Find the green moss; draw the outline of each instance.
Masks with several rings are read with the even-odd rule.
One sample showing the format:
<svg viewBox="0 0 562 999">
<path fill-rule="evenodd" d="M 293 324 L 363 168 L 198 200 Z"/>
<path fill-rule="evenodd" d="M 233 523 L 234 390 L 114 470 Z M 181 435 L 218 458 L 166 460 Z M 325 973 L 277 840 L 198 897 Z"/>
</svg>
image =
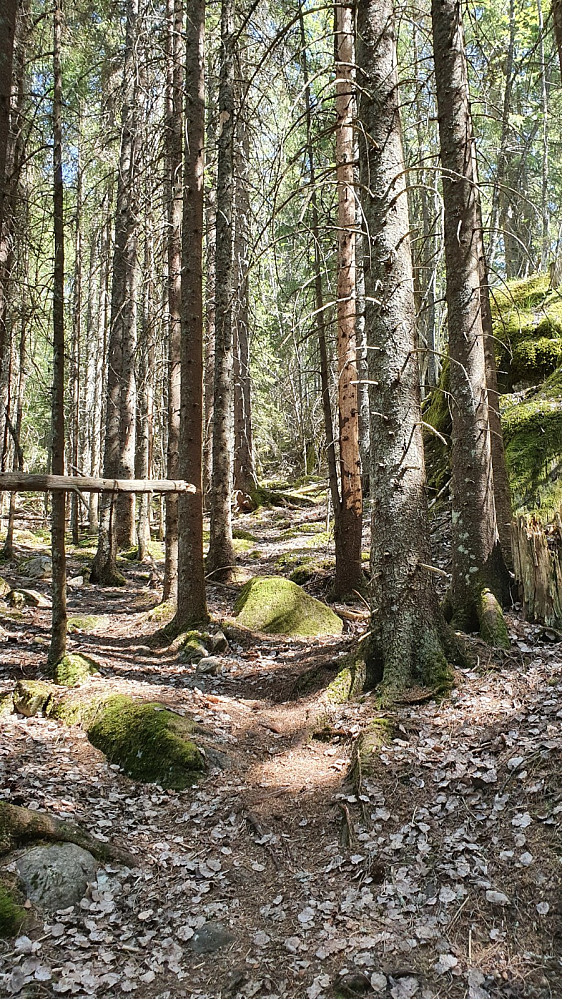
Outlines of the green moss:
<svg viewBox="0 0 562 999">
<path fill-rule="evenodd" d="M 390 718 L 383 716 L 373 719 L 359 737 L 355 745 L 354 762 L 352 774 L 354 782 L 360 789 L 362 778 L 372 776 L 377 766 L 381 749 L 390 744 L 395 736 L 396 732 L 396 722 Z"/>
<path fill-rule="evenodd" d="M 255 542 L 245 539 L 241 538 L 233 539 L 233 549 L 236 554 L 240 554 L 247 553 L 253 550 L 255 546 Z"/>
<path fill-rule="evenodd" d="M 191 630 L 184 633 L 181 641 L 179 658 L 182 662 L 191 663 L 198 663 L 201 659 L 209 654 L 210 644 L 210 636 L 208 632 L 197 630 Z"/>
<path fill-rule="evenodd" d="M 416 671 L 422 683 L 437 694 L 444 694 L 449 692 L 454 684 L 454 673 L 447 658 L 443 635 L 428 627 L 421 636 L 416 653 Z"/>
<path fill-rule="evenodd" d="M 172 600 L 168 600 L 161 603 L 147 612 L 147 620 L 158 622 L 167 622 L 171 620 L 175 613 L 176 608 L 175 604 Z"/>
<path fill-rule="evenodd" d="M 562 363 L 562 301 L 558 292 L 550 289 L 547 275 L 534 275 L 525 281 L 510 282 L 503 290 L 494 290 L 492 306 L 498 365 L 498 376 L 500 387 L 503 391 L 511 391 L 515 385 L 537 385 Z"/>
<path fill-rule="evenodd" d="M 522 513 L 529 512 L 543 514 L 548 510 L 556 511 L 562 501 L 562 368 L 558 368 L 538 389 L 526 394 L 523 399 L 512 397 L 504 401 L 502 419 L 507 462 L 511 481 L 514 510 Z"/>
<path fill-rule="evenodd" d="M 42 681 L 18 680 L 13 696 L 14 707 L 17 712 L 28 717 L 32 717 L 47 709 L 49 701 L 53 697 L 55 690 L 53 685 Z"/>
<path fill-rule="evenodd" d="M 157 783 L 166 788 L 183 789 L 197 780 L 204 766 L 203 758 L 194 742 L 189 738 L 195 727 L 192 722 L 154 703 L 136 703 L 124 696 L 116 695 L 107 699 L 98 712 L 95 720 L 88 729 L 88 737 L 91 743 L 103 752 L 111 762 L 119 764 L 129 776 L 142 781 Z"/>
<path fill-rule="evenodd" d="M 87 731 L 101 709 L 111 695 L 104 694 L 102 695 L 91 695 L 86 698 L 67 696 L 52 699 L 47 706 L 46 711 L 47 716 L 69 727 L 77 725 Z"/>
<path fill-rule="evenodd" d="M 366 666 L 362 651 L 359 647 L 346 656 L 343 664 L 336 676 L 327 686 L 325 695 L 328 700 L 335 703 L 343 703 L 362 693 L 365 687 L 366 677 Z"/>
<path fill-rule="evenodd" d="M 480 592 L 477 605 L 477 612 L 479 623 L 480 636 L 486 643 L 495 648 L 510 649 L 510 642 L 508 630 L 502 610 L 496 598 L 490 590 L 484 587 Z"/>
<path fill-rule="evenodd" d="M 243 587 L 234 609 L 238 622 L 248 628 L 268 633 L 309 636 L 326 634 L 337 635 L 341 634 L 343 621 L 327 606 L 304 592 L 301 588 L 291 581 L 279 576 L 254 577 Z"/>
<path fill-rule="evenodd" d="M 109 619 L 104 615 L 101 616 L 91 615 L 73 616 L 68 618 L 68 631 L 73 632 L 81 631 L 88 633 L 95 631 L 99 627 L 107 625 Z"/>
<path fill-rule="evenodd" d="M 14 703 L 13 692 L 7 693 L 0 696 L 0 718 L 9 716 L 13 713 L 14 709 Z"/>
<path fill-rule="evenodd" d="M 251 542 L 255 544 L 258 539 L 250 532 L 239 528 L 235 528 L 232 532 L 232 536 L 234 540 L 241 540 Z"/>
<path fill-rule="evenodd" d="M 99 672 L 97 665 L 91 658 L 78 654 L 66 654 L 62 659 L 57 662 L 54 668 L 53 677 L 55 683 L 62 686 L 73 687 L 83 682 L 93 673 Z"/>
<path fill-rule="evenodd" d="M 0 881 L 0 938 L 5 939 L 16 936 L 20 931 L 25 922 L 27 915 L 26 910 L 19 904 L 17 894 L 4 883 Z"/>
</svg>

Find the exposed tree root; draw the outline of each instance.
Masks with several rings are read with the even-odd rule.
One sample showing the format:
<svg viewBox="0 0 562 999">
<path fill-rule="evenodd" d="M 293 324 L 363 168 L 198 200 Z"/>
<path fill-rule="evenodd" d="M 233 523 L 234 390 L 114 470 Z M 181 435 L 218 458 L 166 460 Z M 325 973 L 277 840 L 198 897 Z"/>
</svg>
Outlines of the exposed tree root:
<svg viewBox="0 0 562 999">
<path fill-rule="evenodd" d="M 101 862 L 114 861 L 130 867 L 136 867 L 139 859 L 122 849 L 99 841 L 89 834 L 73 824 L 44 813 L 0 801 L 0 855 L 3 855 L 30 842 L 44 840 L 73 843 L 88 851 Z"/>
</svg>

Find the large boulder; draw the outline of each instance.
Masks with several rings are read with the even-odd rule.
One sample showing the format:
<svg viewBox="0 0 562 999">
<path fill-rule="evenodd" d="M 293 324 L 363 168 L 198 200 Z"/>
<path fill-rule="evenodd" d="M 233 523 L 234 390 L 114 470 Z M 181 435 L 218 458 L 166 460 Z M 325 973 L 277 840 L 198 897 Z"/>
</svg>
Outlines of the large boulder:
<svg viewBox="0 0 562 999">
<path fill-rule="evenodd" d="M 243 587 L 234 609 L 238 623 L 248 628 L 266 633 L 301 636 L 341 635 L 344 622 L 326 605 L 309 595 L 299 586 L 286 578 L 278 576 L 254 577 Z"/>
<path fill-rule="evenodd" d="M 17 871 L 29 900 L 46 911 L 52 912 L 78 903 L 85 893 L 88 883 L 94 879 L 99 864 L 89 852 L 72 843 L 64 843 L 45 846 L 38 846 L 26 851 L 16 862 Z"/>
</svg>

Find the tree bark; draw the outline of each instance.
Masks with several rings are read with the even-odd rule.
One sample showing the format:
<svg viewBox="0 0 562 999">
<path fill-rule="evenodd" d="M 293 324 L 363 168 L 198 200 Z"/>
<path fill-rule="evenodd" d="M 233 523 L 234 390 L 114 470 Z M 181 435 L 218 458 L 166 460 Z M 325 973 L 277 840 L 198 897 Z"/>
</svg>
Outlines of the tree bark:
<svg viewBox="0 0 562 999">
<path fill-rule="evenodd" d="M 356 279 L 355 246 L 354 144 L 355 84 L 354 8 L 349 5 L 336 5 L 335 45 L 336 51 L 336 171 L 338 202 L 337 346 L 340 477 L 340 497 L 339 516 L 335 518 L 335 543 L 336 563 L 334 595 L 340 598 L 361 587 L 363 579 L 361 560 L 362 520 L 362 493 L 358 409 L 356 339 Z"/>
<path fill-rule="evenodd" d="M 559 60 L 561 78 L 562 76 L 562 0 L 552 0 L 551 8 L 553 17 L 555 41 Z"/>
<path fill-rule="evenodd" d="M 124 66 L 123 70 L 121 139 L 115 217 L 115 237 L 109 338 L 105 430 L 104 477 L 130 477 L 134 476 L 134 441 L 135 419 L 134 392 L 134 354 L 136 339 L 137 251 L 137 161 L 138 155 L 136 45 L 138 32 L 139 0 L 127 0 L 127 18 Z M 123 579 L 116 566 L 117 541 L 127 547 L 134 543 L 134 496 L 130 496 L 116 511 L 113 498 L 102 496 L 98 548 L 92 567 L 91 579 L 103 585 L 122 585 Z"/>
<path fill-rule="evenodd" d="M 182 236 L 181 364 L 181 402 L 179 464 L 180 474 L 188 474 L 196 488 L 193 494 L 182 496 L 179 503 L 178 582 L 177 611 L 171 627 L 177 631 L 208 619 L 206 602 L 203 537 L 202 448 L 203 418 L 203 272 L 204 146 L 205 104 L 204 69 L 205 0 L 191 0 L 186 29 L 185 127 L 183 227 Z"/>
<path fill-rule="evenodd" d="M 221 0 L 221 44 L 219 98 L 218 173 L 217 182 L 215 359 L 212 464 L 212 483 L 210 497 L 210 542 L 207 560 L 208 571 L 214 580 L 226 582 L 231 578 L 234 562 L 231 510 L 233 431 L 233 328 L 232 321 L 234 289 L 233 222 L 234 188 L 235 64 L 235 50 L 236 42 L 233 0 Z"/>
<path fill-rule="evenodd" d="M 364 150 L 362 157 L 363 204 L 367 236 L 365 243 L 366 326 L 370 381 L 372 538 L 371 544 L 372 604 L 370 649 L 366 657 L 368 686 L 381 685 L 389 695 L 416 682 L 443 689 L 450 685 L 451 674 L 444 651 L 447 629 L 439 611 L 430 571 L 429 537 L 421 417 L 419 370 L 407 197 L 400 123 L 394 11 L 390 0 L 358 0 L 358 85 Z"/>
<path fill-rule="evenodd" d="M 451 605 L 455 625 L 467 631 L 479 626 L 483 637 L 495 644 L 505 646 L 509 641 L 500 606 L 509 596 L 509 580 L 499 544 L 495 510 L 488 410 L 486 370 L 481 308 L 479 263 L 480 247 L 477 196 L 473 165 L 473 140 L 460 0 L 432 0 L 432 20 L 443 183 L 445 226 L 446 291 L 448 312 L 450 375 L 452 402 L 452 528 L 453 532 Z M 489 613 L 490 598 L 496 600 L 495 617 Z"/>
<path fill-rule="evenodd" d="M 10 120 L 12 85 L 12 73 L 18 0 L 4 0 L 0 14 L 0 232 L 3 222 L 4 199 L 7 187 L 6 168 L 10 129 Z"/>
<path fill-rule="evenodd" d="M 80 412 L 80 369 L 82 326 L 82 199 L 82 181 L 80 149 L 78 146 L 77 165 L 77 185 L 75 231 L 75 249 L 73 303 L 72 351 L 71 356 L 71 430 L 70 441 L 72 472 L 76 474 L 79 456 Z M 79 540 L 79 525 L 80 505 L 78 495 L 73 494 L 71 498 L 71 528 L 73 545 L 77 545 Z M 81 115 L 78 111 L 78 127 L 80 135 Z"/>
<path fill-rule="evenodd" d="M 54 475 L 64 475 L 65 429 L 64 392 L 65 382 L 64 291 L 64 202 L 62 156 L 62 77 L 61 68 L 62 0 L 56 0 L 54 13 L 53 46 L 53 73 L 54 85 L 53 108 L 53 181 L 54 237 L 53 316 L 53 368 L 51 448 L 51 466 Z M 65 530 L 66 497 L 64 493 L 55 493 L 52 500 L 52 624 L 49 662 L 54 665 L 65 655 L 67 634 Z"/>
<path fill-rule="evenodd" d="M 255 493 L 257 482 L 254 469 L 250 369 L 249 288 L 249 235 L 251 223 L 249 197 L 249 175 L 250 139 L 245 106 L 245 73 L 242 68 L 237 111 L 235 163 L 236 171 L 235 194 L 234 247 L 235 292 L 233 342 L 234 346 L 234 445 L 233 476 L 234 489 L 252 497 Z"/>
<path fill-rule="evenodd" d="M 183 3 L 179 0 L 167 0 L 167 187 L 167 209 L 168 231 L 167 247 L 168 273 L 169 345 L 168 364 L 168 428 L 167 473 L 170 478 L 178 477 L 181 397 L 181 281 L 182 251 L 181 245 L 182 197 L 182 129 L 183 125 L 182 72 Z M 177 601 L 178 565 L 178 498 L 171 495 L 166 498 L 165 562 L 162 599 Z"/>
</svg>

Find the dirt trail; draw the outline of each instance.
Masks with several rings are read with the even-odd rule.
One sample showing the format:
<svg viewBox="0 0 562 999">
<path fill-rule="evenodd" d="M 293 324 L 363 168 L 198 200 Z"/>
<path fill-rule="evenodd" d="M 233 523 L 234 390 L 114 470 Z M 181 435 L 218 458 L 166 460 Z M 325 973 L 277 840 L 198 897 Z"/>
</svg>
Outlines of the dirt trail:
<svg viewBox="0 0 562 999">
<path fill-rule="evenodd" d="M 457 690 L 442 704 L 401 705 L 393 713 L 399 735 L 383 753 L 375 772 L 351 781 L 353 742 L 375 712 L 373 697 L 347 705 L 328 704 L 321 690 L 294 701 L 290 695 L 297 677 L 316 663 L 336 665 L 354 636 L 351 630 L 340 640 L 299 641 L 268 637 L 232 642 L 217 676 L 204 676 L 179 662 L 176 653 L 147 644 L 155 625 L 145 613 L 158 594 L 147 586 L 146 569 L 130 563 L 127 591 L 106 592 L 90 586 L 75 592 L 73 613 L 105 615 L 96 631 L 73 636 L 73 651 L 87 651 L 101 663 L 103 687 L 160 700 L 191 713 L 209 729 L 228 756 L 230 766 L 182 793 L 132 782 L 107 762 L 78 729 L 66 729 L 46 719 L 11 716 L 0 721 L 0 798 L 74 819 L 99 836 L 121 842 L 139 858 L 134 871 L 105 866 L 79 907 L 55 915 L 12 946 L 0 944 L 0 996 L 118 996 L 132 991 L 147 999 L 251 997 L 319 999 L 336 996 L 381 995 L 396 999 L 444 997 L 562 997 L 561 816 L 562 647 L 513 617 L 513 653 L 493 660 L 478 642 L 476 666 L 459 674 Z M 9 690 L 17 677 L 44 675 L 48 612 L 27 609 L 20 620 L 2 620 L 12 636 L 0 645 L 0 686 Z M 249 573 L 268 571 L 279 554 L 279 531 L 268 517 L 240 520 L 257 538 L 258 558 L 245 551 L 240 560 Z M 230 615 L 236 592 L 212 586 L 209 599 L 214 617 Z M 292 513 L 292 522 L 319 518 L 319 510 Z"/>
</svg>

